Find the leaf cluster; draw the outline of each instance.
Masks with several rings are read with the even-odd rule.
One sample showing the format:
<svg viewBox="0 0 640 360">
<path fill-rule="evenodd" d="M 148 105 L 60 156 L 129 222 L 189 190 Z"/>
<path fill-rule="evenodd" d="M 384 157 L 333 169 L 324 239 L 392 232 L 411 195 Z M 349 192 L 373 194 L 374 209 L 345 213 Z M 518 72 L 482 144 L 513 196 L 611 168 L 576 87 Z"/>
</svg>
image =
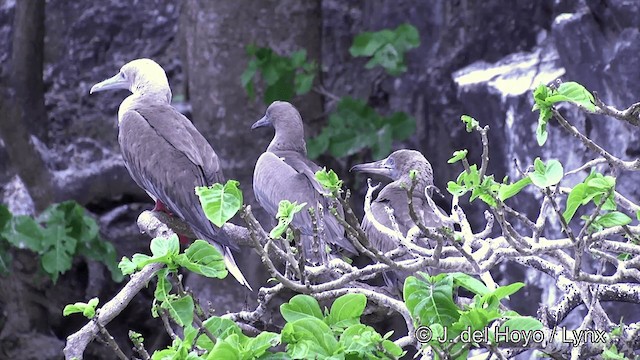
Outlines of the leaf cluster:
<svg viewBox="0 0 640 360">
<path fill-rule="evenodd" d="M 184 324 L 184 337 L 176 339 L 169 348 L 155 352 L 151 359 L 228 359 L 232 360 L 267 359 L 395 359 L 404 355 L 403 350 L 390 340 L 391 332 L 383 336 L 371 327 L 360 323 L 360 318 L 366 306 L 366 297 L 361 294 L 347 294 L 337 298 L 329 309 L 322 310 L 317 300 L 307 295 L 296 295 L 288 302 L 281 305 L 280 311 L 286 323 L 280 334 L 265 331 L 254 337 L 246 336 L 237 324 L 228 319 L 214 316 L 204 321 L 203 325 L 215 339 L 215 343 L 209 338 L 190 324 Z M 274 347 L 284 344 L 285 351 L 277 351 Z"/>
<path fill-rule="evenodd" d="M 556 87 L 549 86 L 542 84 L 537 87 L 533 94 L 534 104 L 532 111 L 539 111 L 538 125 L 536 131 L 536 135 L 537 141 L 540 146 L 544 145 L 548 137 L 547 125 L 552 116 L 552 109 L 554 104 L 560 102 L 571 102 L 580 106 L 590 112 L 595 112 L 594 96 L 580 84 L 576 82 L 565 82 Z"/>
<path fill-rule="evenodd" d="M 349 50 L 350 54 L 355 57 L 368 57 L 371 59 L 366 63 L 365 68 L 370 69 L 380 65 L 389 75 L 397 76 L 407 71 L 407 67 L 404 60 L 405 53 L 409 50 L 416 48 L 420 45 L 420 38 L 417 29 L 411 24 L 404 23 L 400 25 L 395 29 L 385 29 L 375 32 L 365 32 L 361 33 L 355 37 L 352 45 Z"/>
<path fill-rule="evenodd" d="M 509 326 L 510 331 L 542 329 L 542 325 L 537 319 L 520 315 L 513 311 L 506 311 L 501 309 L 500 302 L 523 287 L 524 283 L 514 283 L 491 291 L 480 281 L 466 274 L 460 273 L 439 274 L 433 277 L 420 272 L 415 276 L 411 276 L 406 279 L 403 291 L 403 296 L 408 309 L 416 326 L 425 326 L 429 327 L 433 336 L 426 346 L 432 346 L 451 355 L 451 359 L 466 359 L 469 351 L 469 345 L 459 340 L 459 335 L 464 331 L 486 330 L 494 322 L 500 320 L 502 327 Z M 472 304 L 460 307 L 454 300 L 454 296 L 460 287 L 474 294 Z M 489 330 L 489 342 L 495 344 L 495 337 L 492 330 Z M 444 337 L 446 332 L 446 343 L 442 343 L 437 340 Z"/>
<path fill-rule="evenodd" d="M 396 140 L 401 141 L 410 137 L 415 131 L 415 119 L 403 112 L 396 112 L 386 117 L 380 115 L 364 101 L 344 96 L 339 102 L 335 111 L 329 116 L 328 125 L 322 129 L 319 135 L 308 140 L 307 149 L 310 158 L 314 158 L 327 151 L 335 157 L 342 157 L 354 154 L 365 148 L 371 148 L 374 158 L 379 159 L 390 153 L 392 142 Z"/>
<path fill-rule="evenodd" d="M 248 95 L 253 99 L 255 95 L 254 83 L 260 74 L 265 86 L 263 101 L 266 105 L 276 100 L 280 100 L 289 101 L 295 94 L 300 95 L 308 93 L 311 90 L 317 69 L 317 64 L 313 61 L 307 61 L 307 53 L 305 49 L 299 50 L 294 52 L 289 56 L 284 56 L 278 55 L 275 51 L 270 48 L 264 47 L 257 47 L 254 43 L 247 46 L 246 50 L 251 59 L 247 67 L 241 76 L 241 82 Z"/>
<path fill-rule="evenodd" d="M 111 272 L 114 281 L 121 281 L 122 276 L 117 266 L 117 254 L 112 244 L 101 239 L 99 235 L 99 227 L 95 220 L 88 215 L 83 207 L 73 201 L 68 201 L 51 205 L 37 217 L 23 215 L 13 216 L 4 205 L 0 205 L 0 272 L 7 274 L 10 268 L 8 250 L 10 246 L 33 251 L 39 255 L 42 269 L 55 283 L 59 276 L 71 268 L 74 256 L 81 255 L 105 264 Z"/>
</svg>

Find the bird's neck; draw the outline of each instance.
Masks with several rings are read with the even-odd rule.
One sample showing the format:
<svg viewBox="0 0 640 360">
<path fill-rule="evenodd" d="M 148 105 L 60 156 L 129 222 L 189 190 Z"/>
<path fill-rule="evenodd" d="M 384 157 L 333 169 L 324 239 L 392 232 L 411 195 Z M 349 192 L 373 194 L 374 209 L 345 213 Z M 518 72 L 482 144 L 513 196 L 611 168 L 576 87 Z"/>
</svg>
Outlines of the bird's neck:
<svg viewBox="0 0 640 360">
<path fill-rule="evenodd" d="M 285 128 L 276 129 L 274 137 L 266 150 L 271 152 L 278 151 L 294 151 L 302 154 L 306 156 L 307 153 L 306 148 L 306 143 L 304 139 L 304 132 L 302 128 L 292 127 Z"/>
<path fill-rule="evenodd" d="M 122 119 L 125 113 L 136 106 L 139 103 L 143 101 L 147 104 L 170 104 L 170 96 L 168 100 L 166 94 L 158 93 L 145 93 L 135 92 L 131 94 L 131 95 L 124 99 L 119 108 L 118 115 L 119 124 Z"/>
</svg>

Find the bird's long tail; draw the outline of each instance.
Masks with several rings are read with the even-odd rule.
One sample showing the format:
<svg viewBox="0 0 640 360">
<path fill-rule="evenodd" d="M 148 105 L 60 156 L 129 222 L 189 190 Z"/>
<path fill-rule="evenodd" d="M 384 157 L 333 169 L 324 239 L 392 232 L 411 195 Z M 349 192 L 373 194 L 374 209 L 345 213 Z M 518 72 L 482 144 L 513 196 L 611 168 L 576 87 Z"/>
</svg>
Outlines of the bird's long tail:
<svg viewBox="0 0 640 360">
<path fill-rule="evenodd" d="M 238 267 L 231 251 L 228 247 L 216 244 L 218 249 L 223 255 L 225 265 L 227 269 L 234 277 L 240 284 L 246 286 L 249 290 L 253 291 L 253 290 L 244 276 Z"/>
</svg>

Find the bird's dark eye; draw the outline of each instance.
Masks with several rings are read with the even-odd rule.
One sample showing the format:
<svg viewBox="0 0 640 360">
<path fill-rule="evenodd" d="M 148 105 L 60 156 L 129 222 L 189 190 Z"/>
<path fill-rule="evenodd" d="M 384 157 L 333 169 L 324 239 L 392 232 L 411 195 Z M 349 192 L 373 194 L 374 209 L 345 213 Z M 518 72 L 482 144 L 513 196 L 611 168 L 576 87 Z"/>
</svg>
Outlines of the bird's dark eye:
<svg viewBox="0 0 640 360">
<path fill-rule="evenodd" d="M 388 158 L 386 162 L 387 164 L 388 165 L 393 166 L 394 164 L 394 159 L 392 158 Z"/>
<path fill-rule="evenodd" d="M 124 79 L 128 78 L 127 77 L 125 73 L 121 71 L 120 73 L 120 77 Z"/>
</svg>

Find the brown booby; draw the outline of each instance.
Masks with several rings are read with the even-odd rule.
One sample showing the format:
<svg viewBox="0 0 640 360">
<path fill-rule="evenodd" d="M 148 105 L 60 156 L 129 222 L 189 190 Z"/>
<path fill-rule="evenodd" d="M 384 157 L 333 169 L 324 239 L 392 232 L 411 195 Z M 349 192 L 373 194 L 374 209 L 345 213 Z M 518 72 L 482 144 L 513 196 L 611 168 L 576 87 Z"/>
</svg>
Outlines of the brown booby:
<svg viewBox="0 0 640 360">
<path fill-rule="evenodd" d="M 406 238 L 407 232 L 416 225 L 411 219 L 406 188 L 410 188 L 412 182 L 410 175 L 410 170 L 417 170 L 416 179 L 417 183 L 412 194 L 413 205 L 417 215 L 426 227 L 433 227 L 452 226 L 444 223 L 428 204 L 425 191 L 431 195 L 433 184 L 433 171 L 431 165 L 419 151 L 402 149 L 394 152 L 386 158 L 378 161 L 352 166 L 351 171 L 380 175 L 392 181 L 383 188 L 371 204 L 371 214 L 377 222 L 389 229 L 393 229 L 391 220 L 385 207 L 392 209 L 399 230 Z M 365 215 L 361 225 L 372 246 L 385 253 L 398 247 L 398 241 L 378 230 Z M 388 285 L 401 289 L 407 274 L 385 273 L 385 280 Z"/>
<path fill-rule="evenodd" d="M 90 93 L 114 89 L 129 89 L 132 94 L 121 103 L 118 113 L 119 134 L 118 138 L 126 168 L 137 184 L 146 191 L 156 204 L 153 210 L 165 210 L 187 222 L 197 236 L 212 243 L 223 255 L 228 270 L 241 284 L 251 288 L 236 264 L 231 251 L 239 249 L 238 245 L 231 242 L 227 236 L 207 219 L 194 190 L 196 186 L 206 186 L 216 183 L 224 183 L 224 178 L 218 157 L 208 142 L 187 118 L 170 105 L 172 95 L 165 72 L 160 65 L 149 59 L 138 59 L 125 64 L 116 75 L 93 86 Z"/>
<path fill-rule="evenodd" d="M 329 202 L 324 196 L 327 192 L 315 178 L 315 173 L 321 168 L 307 158 L 306 144 L 304 138 L 303 122 L 300 114 L 294 106 L 287 102 L 276 101 L 269 106 L 264 116 L 252 125 L 251 129 L 267 126 L 272 126 L 275 130 L 275 134 L 266 151 L 258 159 L 254 170 L 253 187 L 257 202 L 272 216 L 276 216 L 278 209 L 279 201 L 284 200 L 295 201 L 299 204 L 306 203 L 305 207 L 295 215 L 292 224 L 294 228 L 300 230 L 306 257 L 311 263 L 319 263 L 322 258 L 321 254 L 312 253 L 313 229 L 312 220 L 308 210 L 309 206 L 318 210 L 317 203 L 321 204 L 324 232 L 320 237 L 325 241 L 352 254 L 357 254 L 355 247 L 345 238 L 344 229 L 329 211 Z M 325 251 L 325 247 L 321 242 L 320 251 Z M 342 214 L 342 208 L 338 207 L 338 212 Z"/>
</svg>

